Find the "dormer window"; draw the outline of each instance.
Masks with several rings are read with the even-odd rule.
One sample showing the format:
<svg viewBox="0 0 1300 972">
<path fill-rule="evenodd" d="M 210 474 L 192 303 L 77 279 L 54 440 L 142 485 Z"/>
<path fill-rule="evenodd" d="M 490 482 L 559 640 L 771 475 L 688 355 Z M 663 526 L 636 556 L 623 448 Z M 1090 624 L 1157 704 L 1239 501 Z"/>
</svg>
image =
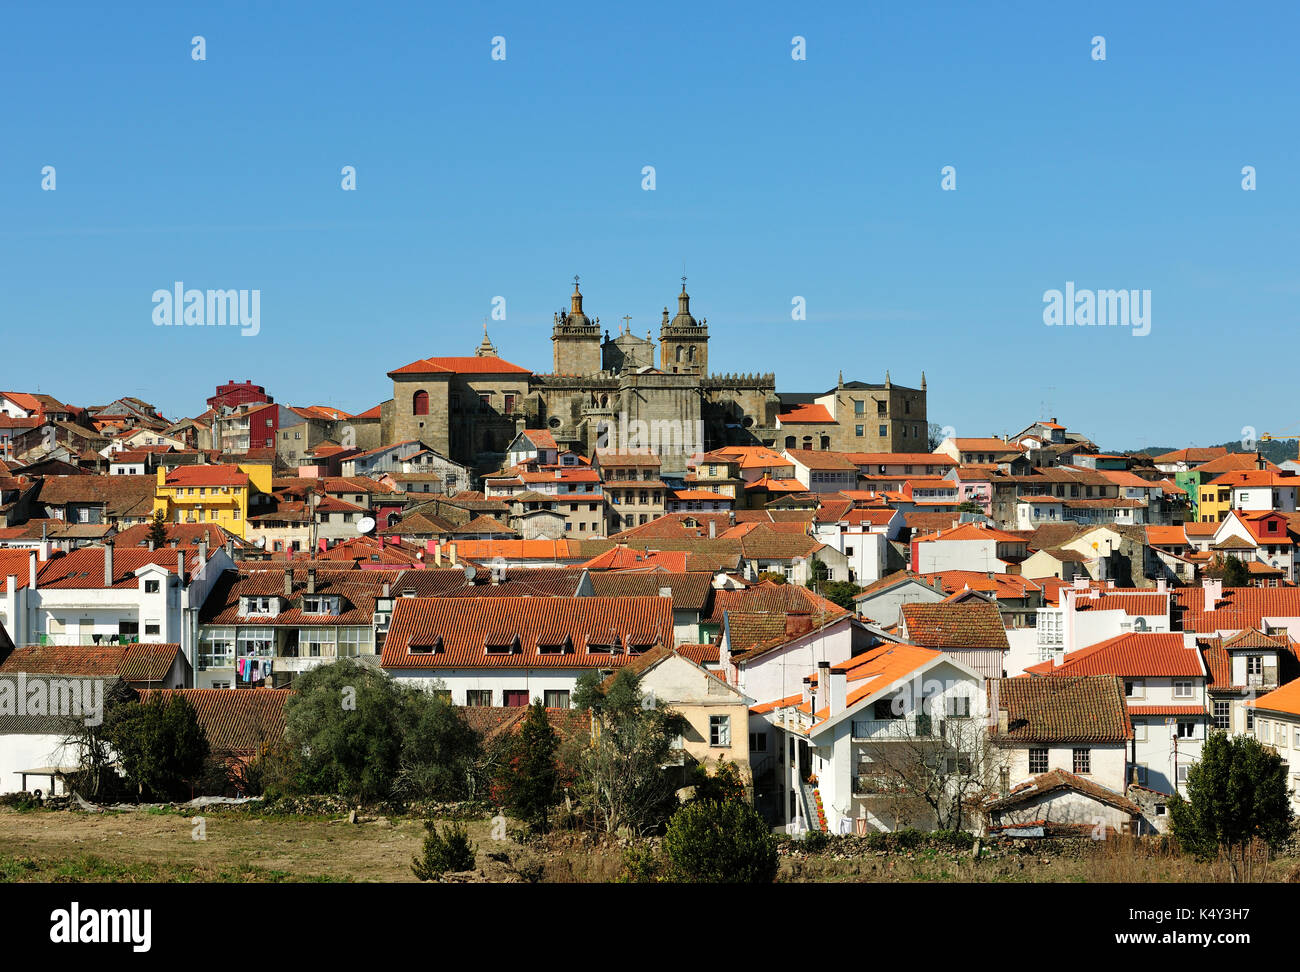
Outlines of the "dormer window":
<svg viewBox="0 0 1300 972">
<path fill-rule="evenodd" d="M 589 636 L 587 640 L 587 652 L 593 654 L 619 654 L 622 649 L 621 639 L 614 633 Z"/>
<path fill-rule="evenodd" d="M 421 639 L 418 641 L 412 640 L 407 647 L 410 654 L 436 654 L 444 652 L 444 644 L 441 635 L 436 635 L 431 639 Z"/>
<path fill-rule="evenodd" d="M 241 600 L 241 615 L 247 616 L 256 615 L 278 615 L 278 598 L 271 596 L 243 596 Z"/>
<path fill-rule="evenodd" d="M 556 655 L 573 653 L 574 649 L 571 637 L 567 635 L 561 636 L 540 636 L 537 643 L 538 653 L 544 655 Z"/>
<path fill-rule="evenodd" d="M 330 596 L 307 595 L 302 598 L 302 610 L 303 614 L 322 615 L 329 615 L 333 616 L 339 614 L 339 598 Z"/>
<path fill-rule="evenodd" d="M 507 655 L 520 651 L 520 637 L 516 634 L 497 633 L 485 637 L 485 652 L 489 655 Z"/>
</svg>

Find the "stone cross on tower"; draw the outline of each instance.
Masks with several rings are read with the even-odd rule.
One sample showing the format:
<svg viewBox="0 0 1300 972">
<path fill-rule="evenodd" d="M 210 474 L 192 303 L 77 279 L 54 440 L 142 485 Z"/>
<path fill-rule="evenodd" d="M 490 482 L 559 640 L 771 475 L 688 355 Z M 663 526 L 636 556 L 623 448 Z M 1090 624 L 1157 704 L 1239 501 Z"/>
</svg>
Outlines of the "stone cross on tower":
<svg viewBox="0 0 1300 972">
<path fill-rule="evenodd" d="M 630 320 L 632 319 L 630 315 L 625 315 L 622 319 L 624 322 L 624 332 L 630 334 Z"/>
</svg>

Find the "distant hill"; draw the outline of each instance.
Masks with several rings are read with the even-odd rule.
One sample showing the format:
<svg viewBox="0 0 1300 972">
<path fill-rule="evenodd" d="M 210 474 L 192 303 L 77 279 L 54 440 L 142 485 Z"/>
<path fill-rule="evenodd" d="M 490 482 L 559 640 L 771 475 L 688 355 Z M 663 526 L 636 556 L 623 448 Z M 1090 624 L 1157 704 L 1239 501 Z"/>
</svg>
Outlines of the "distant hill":
<svg viewBox="0 0 1300 972">
<path fill-rule="evenodd" d="M 1277 465 L 1297 458 L 1297 450 L 1300 445 L 1296 440 L 1273 440 L 1258 442 L 1256 450 L 1244 450 L 1240 441 L 1215 444 L 1233 453 L 1252 451 L 1258 451 L 1267 459 Z M 1189 446 L 1152 446 L 1137 450 L 1123 450 L 1124 455 L 1142 453 L 1152 457 L 1179 450 Z"/>
</svg>

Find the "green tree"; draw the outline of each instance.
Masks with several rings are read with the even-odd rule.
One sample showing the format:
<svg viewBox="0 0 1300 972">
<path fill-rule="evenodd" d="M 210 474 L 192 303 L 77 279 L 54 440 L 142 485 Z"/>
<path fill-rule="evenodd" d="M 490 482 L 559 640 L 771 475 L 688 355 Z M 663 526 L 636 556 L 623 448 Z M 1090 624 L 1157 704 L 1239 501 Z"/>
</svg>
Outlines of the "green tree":
<svg viewBox="0 0 1300 972">
<path fill-rule="evenodd" d="M 695 790 L 695 801 L 725 802 L 745 799 L 746 789 L 739 766 L 733 761 L 724 760 L 719 762 L 712 774 L 702 765 L 695 765 L 692 775 L 692 784 Z"/>
<path fill-rule="evenodd" d="M 1230 555 L 1225 559 L 1222 581 L 1224 587 L 1243 587 L 1251 585 L 1250 575 L 1245 563 L 1235 556 Z"/>
<path fill-rule="evenodd" d="M 393 788 L 395 794 L 408 799 L 427 798 L 445 800 L 474 799 L 480 795 L 482 784 L 478 770 L 480 739 L 458 709 L 442 695 L 416 691 L 403 694 L 401 724 L 402 738 L 397 774 Z"/>
<path fill-rule="evenodd" d="M 412 858 L 412 871 L 420 881 L 436 880 L 445 873 L 471 870 L 475 866 L 477 848 L 469 839 L 467 830 L 460 823 L 453 823 L 440 833 L 431 819 L 424 823 L 427 833 L 423 843 L 423 854 Z"/>
<path fill-rule="evenodd" d="M 811 563 L 810 578 L 809 584 L 824 584 L 830 581 L 831 572 L 828 566 L 819 559 L 814 557 Z"/>
<path fill-rule="evenodd" d="M 545 707 L 540 700 L 534 700 L 499 769 L 496 796 L 511 814 L 527 824 L 533 833 L 545 833 L 548 828 L 550 811 L 559 801 L 559 778 L 556 759 L 559 740 L 547 717 Z"/>
<path fill-rule="evenodd" d="M 783 585 L 787 582 L 784 574 L 777 572 L 765 571 L 758 574 L 756 579 L 758 583 L 769 582 L 779 585 Z"/>
<path fill-rule="evenodd" d="M 403 697 L 405 690 L 383 672 L 350 660 L 342 660 L 307 671 L 294 680 L 296 692 L 286 704 L 286 737 L 293 769 L 290 775 L 292 789 L 300 793 L 339 794 L 364 801 L 388 798 L 398 778 L 404 742 L 404 722 L 409 710 Z"/>
<path fill-rule="evenodd" d="M 145 538 L 151 543 L 154 549 L 161 549 L 167 545 L 168 539 L 164 510 L 160 509 L 155 512 Z"/>
<path fill-rule="evenodd" d="M 1169 807 L 1173 832 L 1183 847 L 1200 857 L 1212 857 L 1223 851 L 1228 857 L 1234 882 L 1248 845 L 1259 839 L 1274 851 L 1288 839 L 1293 815 L 1288 797 L 1286 765 L 1278 754 L 1250 736 L 1230 736 L 1222 732 L 1212 732 L 1202 746 L 1200 759 L 1188 772 L 1186 799 L 1176 793 L 1170 798 Z"/>
<path fill-rule="evenodd" d="M 144 702 L 131 702 L 119 709 L 106 723 L 105 736 L 118 756 L 118 766 L 140 799 L 162 799 L 189 798 L 193 782 L 202 774 L 210 745 L 187 698 L 179 696 L 155 696 Z"/>
<path fill-rule="evenodd" d="M 684 731 L 686 721 L 663 702 L 642 694 L 639 677 L 627 669 L 620 669 L 606 690 L 597 671 L 580 676 L 574 694 L 575 707 L 593 712 L 598 722 L 594 740 L 578 754 L 577 790 L 585 808 L 590 812 L 595 828 L 613 834 L 624 828 L 635 834 L 643 834 L 659 829 L 676 806 L 676 783 L 669 764 L 673 759 L 672 741 Z"/>
<path fill-rule="evenodd" d="M 849 581 L 832 581 L 821 586 L 819 592 L 822 596 L 848 611 L 853 611 L 855 604 L 854 599 L 862 590 L 861 586 Z"/>
<path fill-rule="evenodd" d="M 775 878 L 779 866 L 776 842 L 768 826 L 752 807 L 741 801 L 711 802 L 691 802 L 676 812 L 669 823 L 663 846 L 669 864 L 670 880 L 703 883 L 771 883 Z"/>
</svg>

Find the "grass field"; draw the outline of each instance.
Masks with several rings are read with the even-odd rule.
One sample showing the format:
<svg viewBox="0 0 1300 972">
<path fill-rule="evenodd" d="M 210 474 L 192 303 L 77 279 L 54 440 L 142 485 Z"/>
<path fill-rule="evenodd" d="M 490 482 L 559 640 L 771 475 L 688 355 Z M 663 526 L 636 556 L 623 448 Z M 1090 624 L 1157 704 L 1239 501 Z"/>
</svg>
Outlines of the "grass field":
<svg viewBox="0 0 1300 972">
<path fill-rule="evenodd" d="M 101 813 L 0 809 L 0 882 L 414 882 L 409 862 L 422 846 L 424 823 L 416 818 L 362 817 L 361 821 L 226 810 L 203 812 L 200 830 L 193 812 L 137 810 Z M 969 881 L 995 883 L 1050 882 L 1221 882 L 1229 879 L 1227 866 L 1113 841 L 1074 855 L 1005 852 L 975 860 L 967 853 L 922 849 L 907 853 L 845 857 L 831 853 L 783 856 L 780 880 L 832 882 Z M 477 847 L 480 880 L 521 880 L 521 863 L 530 864 L 548 882 L 595 882 L 616 880 L 624 868 L 619 848 L 587 848 L 561 840 L 543 849 L 492 838 L 492 824 L 484 819 L 464 824 Z M 1244 877 L 1254 881 L 1294 881 L 1300 860 L 1283 857 L 1256 863 Z M 506 856 L 505 865 L 489 855 Z"/>
</svg>

